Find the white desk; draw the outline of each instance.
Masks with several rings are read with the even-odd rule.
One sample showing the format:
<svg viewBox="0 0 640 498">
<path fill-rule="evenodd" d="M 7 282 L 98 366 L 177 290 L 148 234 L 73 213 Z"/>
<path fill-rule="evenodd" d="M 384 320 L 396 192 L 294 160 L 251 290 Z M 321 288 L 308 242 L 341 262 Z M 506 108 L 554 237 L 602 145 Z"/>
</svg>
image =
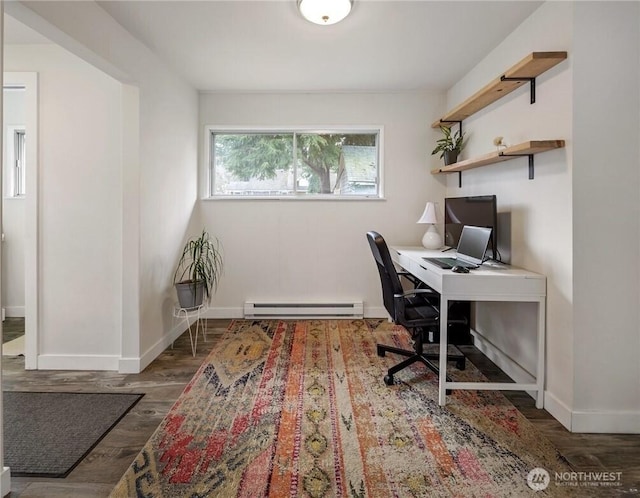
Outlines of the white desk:
<svg viewBox="0 0 640 498">
<path fill-rule="evenodd" d="M 546 277 L 523 269 L 506 265 L 487 266 L 487 263 L 467 274 L 454 273 L 450 270 L 445 270 L 425 261 L 423 257 L 455 257 L 455 250 L 444 253 L 438 250 L 431 251 L 416 247 L 390 247 L 391 258 L 396 264 L 422 281 L 441 295 L 440 317 L 439 380 L 439 405 L 446 405 L 446 389 L 526 390 L 536 392 L 536 408 L 543 408 L 544 388 L 546 312 Z M 537 364 L 534 383 L 457 382 L 448 382 L 445 375 L 447 363 L 447 318 L 449 301 L 462 301 L 533 302 L 538 304 L 538 341 Z"/>
</svg>

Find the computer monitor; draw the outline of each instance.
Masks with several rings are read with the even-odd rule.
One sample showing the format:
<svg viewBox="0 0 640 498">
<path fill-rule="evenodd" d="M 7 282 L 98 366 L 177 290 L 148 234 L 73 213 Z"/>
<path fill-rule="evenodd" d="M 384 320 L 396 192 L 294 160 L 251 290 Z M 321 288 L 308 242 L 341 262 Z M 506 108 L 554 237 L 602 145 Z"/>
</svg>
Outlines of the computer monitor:
<svg viewBox="0 0 640 498">
<path fill-rule="evenodd" d="M 495 195 L 456 197 L 445 198 L 444 210 L 445 212 L 445 227 L 444 244 L 449 247 L 457 248 L 462 230 L 465 225 L 484 227 L 492 229 L 490 242 L 491 248 L 491 256 L 494 260 L 498 260 L 497 247 L 497 201 Z"/>
</svg>

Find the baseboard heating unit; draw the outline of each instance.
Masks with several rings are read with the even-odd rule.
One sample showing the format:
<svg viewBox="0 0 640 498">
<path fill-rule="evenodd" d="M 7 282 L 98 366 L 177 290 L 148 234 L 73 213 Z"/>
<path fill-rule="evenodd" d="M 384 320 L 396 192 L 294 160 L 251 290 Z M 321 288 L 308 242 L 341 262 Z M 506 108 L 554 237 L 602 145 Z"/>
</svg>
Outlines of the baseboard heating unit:
<svg viewBox="0 0 640 498">
<path fill-rule="evenodd" d="M 244 318 L 363 318 L 363 302 L 358 302 L 252 302 L 244 302 Z"/>
</svg>

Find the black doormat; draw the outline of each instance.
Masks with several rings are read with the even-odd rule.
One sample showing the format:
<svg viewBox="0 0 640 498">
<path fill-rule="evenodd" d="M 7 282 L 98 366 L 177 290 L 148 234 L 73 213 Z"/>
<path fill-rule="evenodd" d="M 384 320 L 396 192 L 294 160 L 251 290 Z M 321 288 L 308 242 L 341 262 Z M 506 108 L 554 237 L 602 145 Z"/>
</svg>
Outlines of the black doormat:
<svg viewBox="0 0 640 498">
<path fill-rule="evenodd" d="M 3 393 L 4 435 L 4 465 L 10 467 L 12 476 L 56 477 L 65 478 L 80 462 L 141 398 L 144 394 L 99 393 L 17 392 L 9 391 Z"/>
</svg>

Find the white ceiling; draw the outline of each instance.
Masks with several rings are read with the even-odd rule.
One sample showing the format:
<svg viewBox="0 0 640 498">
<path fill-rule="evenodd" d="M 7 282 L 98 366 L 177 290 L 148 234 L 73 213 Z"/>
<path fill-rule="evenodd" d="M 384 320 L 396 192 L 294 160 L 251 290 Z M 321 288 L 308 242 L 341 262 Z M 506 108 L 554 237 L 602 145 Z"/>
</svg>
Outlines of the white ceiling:
<svg viewBox="0 0 640 498">
<path fill-rule="evenodd" d="M 317 26 L 303 19 L 297 10 L 296 0 L 122 1 L 98 1 L 103 9 L 180 73 L 197 89 L 205 91 L 397 91 L 420 89 L 447 89 L 476 64 L 540 5 L 541 1 L 453 1 L 355 0 L 351 14 L 343 22 L 330 26 Z M 7 25 L 6 41 L 12 43 L 13 30 Z"/>
</svg>

